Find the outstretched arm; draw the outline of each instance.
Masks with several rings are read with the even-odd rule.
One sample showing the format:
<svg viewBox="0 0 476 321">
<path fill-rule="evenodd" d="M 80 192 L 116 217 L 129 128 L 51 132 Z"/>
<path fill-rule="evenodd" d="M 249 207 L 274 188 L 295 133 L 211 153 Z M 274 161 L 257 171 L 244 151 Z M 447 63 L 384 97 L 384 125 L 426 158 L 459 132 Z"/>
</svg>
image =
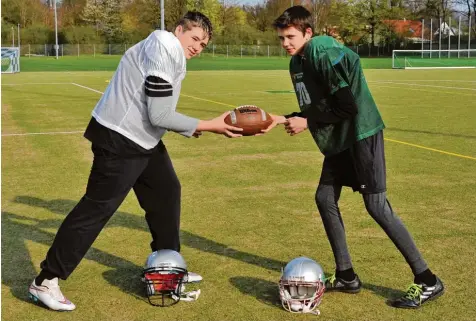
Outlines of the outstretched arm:
<svg viewBox="0 0 476 321">
<path fill-rule="evenodd" d="M 145 92 L 147 96 L 147 104 L 149 119 L 154 126 L 158 126 L 175 132 L 188 137 L 194 136 L 199 137 L 202 131 L 207 131 L 224 135 L 228 137 L 237 137 L 242 136 L 238 133 L 243 130 L 229 125 L 224 122 L 227 113 L 211 120 L 201 120 L 193 118 L 175 111 L 176 108 L 172 85 L 162 78 L 155 76 L 147 76 L 145 83 Z"/>
<path fill-rule="evenodd" d="M 152 125 L 164 128 L 178 133 L 187 137 L 192 136 L 196 130 L 199 120 L 185 115 L 175 111 L 176 106 L 173 94 L 173 89 L 172 85 L 162 78 L 155 76 L 147 76 L 145 83 L 145 91 L 147 98 L 147 104 L 149 119 Z"/>
</svg>

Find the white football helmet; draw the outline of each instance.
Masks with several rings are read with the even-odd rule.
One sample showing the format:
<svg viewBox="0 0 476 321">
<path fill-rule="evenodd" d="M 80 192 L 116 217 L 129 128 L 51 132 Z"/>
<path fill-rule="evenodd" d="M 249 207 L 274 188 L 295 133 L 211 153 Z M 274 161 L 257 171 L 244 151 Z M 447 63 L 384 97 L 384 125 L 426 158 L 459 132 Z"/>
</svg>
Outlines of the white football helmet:
<svg viewBox="0 0 476 321">
<path fill-rule="evenodd" d="M 322 267 L 315 261 L 306 257 L 300 257 L 292 260 L 285 266 L 279 284 L 279 288 L 281 303 L 285 310 L 294 313 L 306 313 L 321 314 L 317 307 L 321 301 L 325 288 L 325 277 Z"/>
<path fill-rule="evenodd" d="M 189 277 L 186 263 L 181 254 L 172 250 L 165 249 L 153 252 L 148 257 L 143 270 L 143 280 L 146 286 L 146 293 L 150 304 L 157 306 L 169 306 L 178 303 L 180 300 L 185 301 L 192 301 L 197 300 L 200 294 L 200 290 L 188 292 L 184 292 L 185 288 L 184 284 L 188 282 Z"/>
</svg>

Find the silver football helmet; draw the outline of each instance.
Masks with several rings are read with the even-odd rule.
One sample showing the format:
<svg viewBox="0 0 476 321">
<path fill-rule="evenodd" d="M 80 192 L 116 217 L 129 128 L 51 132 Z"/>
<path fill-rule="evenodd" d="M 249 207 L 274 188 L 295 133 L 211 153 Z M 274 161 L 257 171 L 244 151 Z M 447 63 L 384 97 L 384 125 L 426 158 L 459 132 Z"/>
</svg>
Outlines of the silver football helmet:
<svg viewBox="0 0 476 321">
<path fill-rule="evenodd" d="M 146 286 L 146 293 L 150 304 L 157 306 L 169 306 L 178 303 L 180 300 L 185 301 L 193 301 L 197 299 L 200 294 L 200 290 L 188 292 L 184 292 L 185 288 L 184 284 L 189 282 L 189 275 L 186 263 L 181 254 L 172 250 L 165 249 L 153 252 L 148 257 L 143 270 L 143 280 Z"/>
<path fill-rule="evenodd" d="M 325 277 L 322 267 L 315 261 L 306 257 L 300 257 L 292 260 L 285 266 L 279 284 L 279 288 L 281 303 L 285 310 L 294 313 L 306 313 L 321 314 L 317 307 L 321 301 L 325 288 Z"/>
</svg>

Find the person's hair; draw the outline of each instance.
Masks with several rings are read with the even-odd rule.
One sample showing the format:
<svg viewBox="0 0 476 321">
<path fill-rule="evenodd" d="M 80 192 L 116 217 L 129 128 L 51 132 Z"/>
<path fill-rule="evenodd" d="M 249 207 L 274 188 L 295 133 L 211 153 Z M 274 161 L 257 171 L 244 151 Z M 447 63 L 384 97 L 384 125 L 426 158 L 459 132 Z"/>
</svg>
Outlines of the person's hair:
<svg viewBox="0 0 476 321">
<path fill-rule="evenodd" d="M 302 6 L 294 6 L 285 10 L 273 23 L 273 27 L 281 29 L 287 28 L 292 26 L 299 30 L 304 34 L 307 28 L 311 28 L 312 32 L 314 33 L 312 22 L 312 18 L 311 14 L 307 9 Z"/>
<path fill-rule="evenodd" d="M 177 24 L 177 26 L 182 26 L 184 31 L 190 30 L 194 27 L 201 27 L 208 35 L 210 41 L 213 34 L 213 28 L 209 18 L 200 12 L 196 11 L 188 11 L 181 19 Z"/>
</svg>

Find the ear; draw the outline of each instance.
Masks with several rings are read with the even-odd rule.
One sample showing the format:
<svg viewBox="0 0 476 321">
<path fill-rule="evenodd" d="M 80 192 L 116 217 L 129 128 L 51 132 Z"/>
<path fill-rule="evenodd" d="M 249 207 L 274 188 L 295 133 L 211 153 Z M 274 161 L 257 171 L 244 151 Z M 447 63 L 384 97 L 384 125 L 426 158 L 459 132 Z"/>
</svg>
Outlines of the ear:
<svg viewBox="0 0 476 321">
<path fill-rule="evenodd" d="M 183 27 L 182 25 L 178 25 L 175 30 L 174 33 L 176 36 L 181 33 L 183 32 Z"/>
<path fill-rule="evenodd" d="M 313 32 L 311 28 L 306 28 L 305 33 L 305 35 L 308 39 L 312 38 L 313 34 Z"/>
</svg>

